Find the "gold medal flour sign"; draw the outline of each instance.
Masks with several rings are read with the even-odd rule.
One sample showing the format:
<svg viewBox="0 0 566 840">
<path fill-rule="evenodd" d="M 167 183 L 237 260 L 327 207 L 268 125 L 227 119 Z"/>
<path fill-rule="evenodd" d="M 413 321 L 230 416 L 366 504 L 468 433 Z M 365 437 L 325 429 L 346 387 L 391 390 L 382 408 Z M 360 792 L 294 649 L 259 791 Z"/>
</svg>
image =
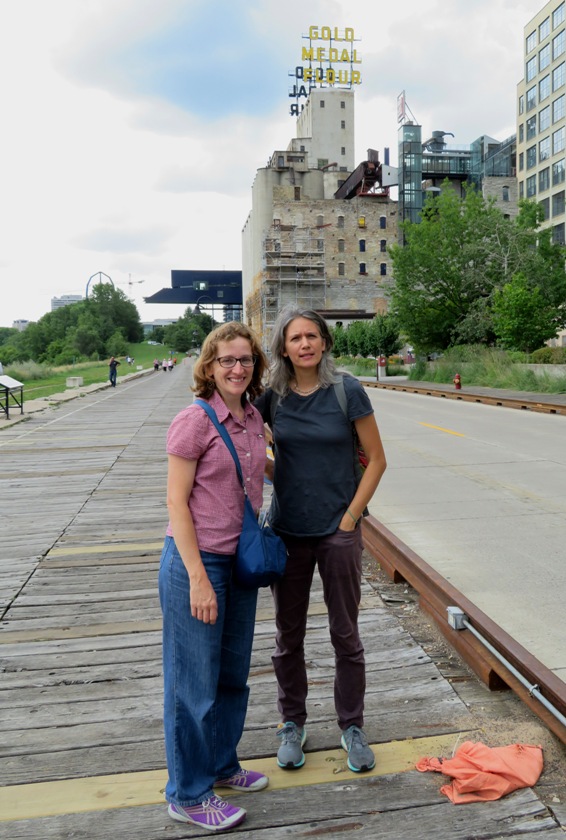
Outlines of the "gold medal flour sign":
<svg viewBox="0 0 566 840">
<path fill-rule="evenodd" d="M 348 88 L 361 83 L 361 72 L 358 68 L 361 64 L 361 57 L 354 45 L 356 40 L 353 27 L 341 30 L 336 27 L 320 26 L 310 26 L 308 36 L 302 36 L 309 42 L 309 46 L 302 46 L 302 64 L 295 67 L 294 72 L 289 74 L 296 79 L 288 95 L 297 101 L 289 107 L 291 116 L 297 116 L 304 106 L 300 102 L 300 98 L 307 98 L 310 90 L 316 87 L 329 87 Z"/>
</svg>

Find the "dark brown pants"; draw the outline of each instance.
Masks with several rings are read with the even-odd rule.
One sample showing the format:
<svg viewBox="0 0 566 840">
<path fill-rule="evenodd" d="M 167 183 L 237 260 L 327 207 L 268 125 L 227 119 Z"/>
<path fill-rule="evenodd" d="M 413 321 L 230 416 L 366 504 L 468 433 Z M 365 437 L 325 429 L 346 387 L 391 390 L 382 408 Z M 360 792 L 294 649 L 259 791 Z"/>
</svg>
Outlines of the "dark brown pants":
<svg viewBox="0 0 566 840">
<path fill-rule="evenodd" d="M 330 637 L 335 653 L 334 701 L 340 728 L 345 729 L 352 725 L 362 727 L 365 689 L 365 669 L 364 650 L 358 633 L 358 616 L 361 593 L 362 545 L 360 527 L 351 532 L 338 531 L 326 537 L 302 539 L 283 537 L 289 553 L 284 577 L 273 588 L 276 613 L 276 649 L 272 659 L 278 684 L 278 706 L 283 722 L 292 721 L 302 728 L 307 718 L 306 703 L 308 688 L 304 646 L 310 592 L 314 570 L 317 564 L 323 585 L 324 599 L 328 610 Z"/>
</svg>

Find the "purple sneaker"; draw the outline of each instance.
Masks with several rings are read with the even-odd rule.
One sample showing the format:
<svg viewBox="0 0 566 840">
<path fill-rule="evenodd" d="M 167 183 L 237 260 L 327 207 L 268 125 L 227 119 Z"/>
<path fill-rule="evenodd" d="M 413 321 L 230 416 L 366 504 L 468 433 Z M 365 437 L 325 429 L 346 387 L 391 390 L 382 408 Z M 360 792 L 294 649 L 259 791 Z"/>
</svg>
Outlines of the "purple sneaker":
<svg viewBox="0 0 566 840">
<path fill-rule="evenodd" d="M 217 796 L 212 797 L 194 806 L 184 807 L 170 802 L 168 808 L 168 814 L 174 820 L 185 823 L 189 823 L 209 831 L 221 831 L 229 829 L 241 823 L 246 818 L 246 811 L 241 808 L 234 806 Z"/>
<path fill-rule="evenodd" d="M 263 774 L 255 771 L 240 768 L 237 773 L 228 778 L 216 781 L 215 786 L 227 787 L 245 792 L 252 792 L 264 789 L 269 784 L 269 778 Z"/>
</svg>

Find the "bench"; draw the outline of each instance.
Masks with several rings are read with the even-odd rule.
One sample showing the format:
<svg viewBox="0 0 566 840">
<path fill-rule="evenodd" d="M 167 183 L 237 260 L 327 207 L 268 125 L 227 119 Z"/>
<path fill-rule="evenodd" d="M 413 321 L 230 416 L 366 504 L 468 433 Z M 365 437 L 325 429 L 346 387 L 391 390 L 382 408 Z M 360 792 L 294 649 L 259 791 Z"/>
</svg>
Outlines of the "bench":
<svg viewBox="0 0 566 840">
<path fill-rule="evenodd" d="M 24 414 L 23 407 L 24 402 L 23 389 L 23 383 L 6 375 L 0 375 L 0 408 L 6 416 L 6 419 L 9 419 L 10 400 L 21 409 L 21 414 Z"/>
</svg>

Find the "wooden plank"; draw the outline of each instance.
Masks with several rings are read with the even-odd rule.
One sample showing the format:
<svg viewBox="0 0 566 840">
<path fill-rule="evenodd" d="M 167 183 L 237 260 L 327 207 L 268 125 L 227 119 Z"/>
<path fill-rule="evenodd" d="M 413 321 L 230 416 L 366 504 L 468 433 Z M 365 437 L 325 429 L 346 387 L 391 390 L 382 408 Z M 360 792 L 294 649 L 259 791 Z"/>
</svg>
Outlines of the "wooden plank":
<svg viewBox="0 0 566 840">
<path fill-rule="evenodd" d="M 165 771 L 114 775 L 0 788 L 0 820 L 4 821 L 47 816 L 70 812 L 81 813 L 98 810 L 103 800 L 106 809 L 163 802 L 163 789 L 166 779 Z M 344 750 L 329 750 L 309 754 L 308 761 L 300 775 L 287 772 L 278 767 L 275 757 L 243 762 L 244 767 L 267 773 L 272 791 L 296 787 L 298 781 L 302 787 L 335 781 L 338 775 L 352 780 L 357 776 L 348 769 Z M 451 752 L 457 739 L 454 735 L 405 741 L 379 745 L 379 762 L 373 770 L 364 774 L 364 779 L 412 770 L 417 760 L 426 755 L 441 755 Z"/>
</svg>

